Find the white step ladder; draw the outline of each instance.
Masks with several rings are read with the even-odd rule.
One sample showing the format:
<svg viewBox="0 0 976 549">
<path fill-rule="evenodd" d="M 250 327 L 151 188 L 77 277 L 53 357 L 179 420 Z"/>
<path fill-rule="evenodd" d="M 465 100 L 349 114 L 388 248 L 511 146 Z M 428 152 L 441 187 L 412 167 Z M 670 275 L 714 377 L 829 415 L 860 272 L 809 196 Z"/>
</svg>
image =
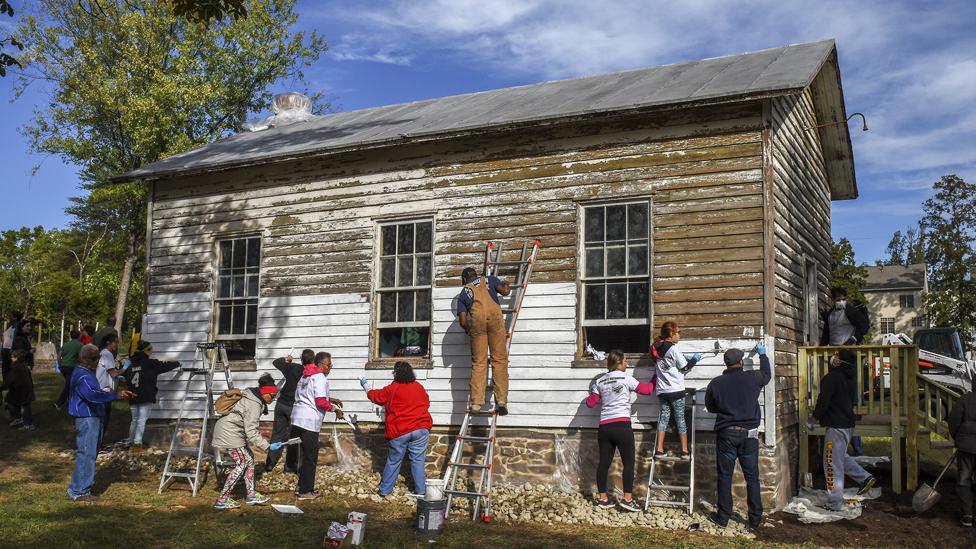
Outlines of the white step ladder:
<svg viewBox="0 0 976 549">
<path fill-rule="evenodd" d="M 690 417 L 688 423 L 689 435 L 689 454 L 685 456 L 672 456 L 657 453 L 657 439 L 654 440 L 654 449 L 652 454 L 644 508 L 645 513 L 651 505 L 679 507 L 684 507 L 689 514 L 693 514 L 694 502 L 695 457 L 696 412 L 695 399 L 697 390 L 689 387 L 685 392 L 686 419 Z M 688 484 L 667 485 L 659 481 L 655 484 L 656 467 L 660 463 L 687 463 L 689 470 Z M 655 499 L 654 492 L 672 496 L 672 499 Z M 681 493 L 686 495 L 684 499 L 680 498 Z M 686 411 L 690 407 L 690 416 Z"/>
<path fill-rule="evenodd" d="M 181 367 L 181 371 L 188 374 L 185 386 L 158 490 L 160 494 L 173 481 L 180 478 L 186 479 L 190 485 L 195 497 L 200 487 L 201 469 L 204 459 L 209 459 L 205 454 L 211 420 L 215 421 L 213 378 L 219 361 L 225 377 L 227 388 L 234 388 L 225 347 L 222 343 L 209 342 L 196 344 L 192 367 Z M 195 446 L 184 446 L 179 443 L 181 429 L 195 424 L 199 422 L 199 439 Z M 173 460 L 174 456 L 194 458 L 189 469 L 177 469 Z M 193 387 L 201 379 L 204 385 L 203 389 Z M 219 461 L 215 455 L 214 462 Z"/>
<path fill-rule="evenodd" d="M 478 412 L 472 411 L 470 395 L 466 404 L 464 417 L 447 462 L 444 481 L 447 498 L 445 517 L 449 517 L 454 497 L 471 498 L 471 520 L 480 519 L 487 523 L 491 521 L 491 491 L 493 475 L 493 464 L 497 419 L 497 406 Z M 489 242 L 486 247 L 484 266 L 484 276 L 499 276 L 499 270 L 514 268 L 514 282 L 509 282 L 513 292 L 502 301 L 501 308 L 505 319 L 506 333 L 506 347 L 510 348 L 516 325 L 541 242 L 537 238 L 531 245 L 527 242 L 523 243 L 519 259 L 506 261 L 502 259 L 502 247 Z M 460 470 L 475 470 L 480 472 L 473 490 L 459 490 L 457 486 Z M 473 453 L 469 462 L 462 462 L 465 444 L 471 444 Z M 470 435 L 473 427 L 487 429 L 487 436 Z M 493 389 L 490 377 L 486 389 L 486 404 Z M 474 425 L 475 418 L 488 419 L 487 424 Z M 483 452 L 480 456 L 478 451 L 483 445 Z"/>
</svg>

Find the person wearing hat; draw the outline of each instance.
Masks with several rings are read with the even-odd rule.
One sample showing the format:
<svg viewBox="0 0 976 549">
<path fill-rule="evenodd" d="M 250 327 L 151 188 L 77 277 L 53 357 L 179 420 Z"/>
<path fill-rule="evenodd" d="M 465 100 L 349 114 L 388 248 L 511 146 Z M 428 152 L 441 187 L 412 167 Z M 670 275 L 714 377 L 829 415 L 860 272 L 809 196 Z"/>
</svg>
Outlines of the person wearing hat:
<svg viewBox="0 0 976 549">
<path fill-rule="evenodd" d="M 162 361 L 151 358 L 153 346 L 150 342 L 140 339 L 136 345 L 136 351 L 130 358 L 131 365 L 126 371 L 124 375 L 131 390 L 136 396 L 130 400 L 131 420 L 127 443 L 130 447 L 131 452 L 143 452 L 143 435 L 150 411 L 157 400 L 157 379 L 159 375 L 173 370 L 181 366 L 180 362 L 174 361 Z"/>
<path fill-rule="evenodd" d="M 844 503 L 843 491 L 845 476 L 849 476 L 860 484 L 857 494 L 862 496 L 876 483 L 875 478 L 861 467 L 846 451 L 856 422 L 854 409 L 858 399 L 858 394 L 856 365 L 857 359 L 855 353 L 847 349 L 842 349 L 832 357 L 830 369 L 821 381 L 819 394 L 812 414 L 811 423 L 814 419 L 826 428 L 823 453 L 823 468 L 825 473 L 828 496 L 827 509 L 834 511 L 840 510 Z"/>
<path fill-rule="evenodd" d="M 241 391 L 241 398 L 234 405 L 228 414 L 220 417 L 214 427 L 212 445 L 216 449 L 226 450 L 235 465 L 228 473 L 226 481 L 214 506 L 217 509 L 232 509 L 240 507 L 240 503 L 230 498 L 231 493 L 238 482 L 243 478 L 246 488 L 245 505 L 257 505 L 265 503 L 270 499 L 255 490 L 254 457 L 247 443 L 262 451 L 278 451 L 284 443 L 278 442 L 270 443 L 264 439 L 259 430 L 259 418 L 268 412 L 268 406 L 279 392 L 271 374 L 263 374 L 258 381 L 259 386 Z"/>
<path fill-rule="evenodd" d="M 732 478 L 736 461 L 740 464 L 746 483 L 748 511 L 748 526 L 753 531 L 761 525 L 763 510 L 760 488 L 759 469 L 759 449 L 758 430 L 761 419 L 759 396 L 771 378 L 771 368 L 764 343 L 760 342 L 755 349 L 760 361 L 760 370 L 744 371 L 744 352 L 739 349 L 730 349 L 724 353 L 725 371 L 709 383 L 706 391 L 705 404 L 708 411 L 715 414 L 717 482 L 718 501 L 717 512 L 709 518 L 721 528 L 727 527 L 732 511 Z"/>
</svg>

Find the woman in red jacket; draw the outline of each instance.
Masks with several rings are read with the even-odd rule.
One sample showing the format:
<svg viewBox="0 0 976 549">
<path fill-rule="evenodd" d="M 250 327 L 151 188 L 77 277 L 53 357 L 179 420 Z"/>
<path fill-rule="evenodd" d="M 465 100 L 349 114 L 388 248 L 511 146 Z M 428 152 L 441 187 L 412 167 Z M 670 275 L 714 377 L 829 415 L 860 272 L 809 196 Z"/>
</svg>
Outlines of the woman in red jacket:
<svg viewBox="0 0 976 549">
<path fill-rule="evenodd" d="M 429 410 L 430 401 L 427 393 L 421 384 L 416 381 L 415 375 L 409 363 L 401 361 L 394 364 L 394 382 L 381 389 L 371 390 L 366 378 L 360 378 L 360 383 L 367 392 L 368 399 L 378 405 L 385 407 L 385 437 L 388 441 L 388 459 L 383 472 L 378 494 L 384 497 L 392 493 L 405 453 L 408 457 L 416 495 L 425 494 L 425 459 L 432 419 Z"/>
</svg>

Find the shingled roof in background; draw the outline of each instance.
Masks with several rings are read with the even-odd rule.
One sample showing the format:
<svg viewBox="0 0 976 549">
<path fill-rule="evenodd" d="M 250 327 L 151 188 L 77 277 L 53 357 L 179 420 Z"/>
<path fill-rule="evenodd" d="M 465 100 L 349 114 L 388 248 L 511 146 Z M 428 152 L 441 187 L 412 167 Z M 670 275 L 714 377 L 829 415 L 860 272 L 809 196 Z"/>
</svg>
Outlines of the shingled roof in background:
<svg viewBox="0 0 976 549">
<path fill-rule="evenodd" d="M 926 264 L 922 263 L 905 266 L 898 265 L 878 266 L 867 267 L 868 275 L 862 291 L 867 292 L 900 289 L 921 289 L 925 288 L 926 272 Z"/>
</svg>

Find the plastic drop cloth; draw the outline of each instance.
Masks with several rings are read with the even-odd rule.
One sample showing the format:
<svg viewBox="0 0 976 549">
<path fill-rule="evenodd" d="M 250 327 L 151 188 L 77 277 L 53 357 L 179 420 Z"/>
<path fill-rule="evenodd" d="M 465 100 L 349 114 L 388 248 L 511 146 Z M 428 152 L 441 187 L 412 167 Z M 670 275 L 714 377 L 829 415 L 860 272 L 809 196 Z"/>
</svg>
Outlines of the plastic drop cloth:
<svg viewBox="0 0 976 549">
<path fill-rule="evenodd" d="M 552 486 L 558 491 L 566 493 L 577 493 L 579 489 L 579 480 L 581 468 L 579 458 L 579 441 L 562 435 L 554 435 L 555 469 L 553 473 Z"/>
<path fill-rule="evenodd" d="M 863 509 L 861 501 L 881 497 L 881 487 L 874 487 L 866 494 L 862 496 L 857 495 L 857 487 L 844 489 L 845 507 L 838 511 L 826 510 L 827 494 L 826 490 L 816 490 L 801 486 L 798 496 L 794 497 L 784 510 L 785 512 L 797 515 L 800 522 L 810 524 L 817 524 L 833 522 L 840 520 L 852 520 L 861 516 Z"/>
</svg>

